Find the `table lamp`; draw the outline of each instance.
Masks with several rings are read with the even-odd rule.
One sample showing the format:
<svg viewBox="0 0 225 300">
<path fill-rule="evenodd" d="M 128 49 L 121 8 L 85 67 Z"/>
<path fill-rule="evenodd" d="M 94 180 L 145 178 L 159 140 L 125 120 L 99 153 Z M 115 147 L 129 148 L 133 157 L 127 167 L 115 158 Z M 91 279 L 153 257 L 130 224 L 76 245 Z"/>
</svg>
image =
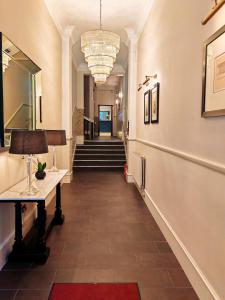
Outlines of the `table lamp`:
<svg viewBox="0 0 225 300">
<path fill-rule="evenodd" d="M 27 186 L 25 190 L 21 192 L 21 194 L 28 195 L 35 195 L 38 191 L 38 189 L 32 185 L 32 155 L 39 154 L 48 153 L 48 148 L 47 143 L 46 132 L 43 130 L 12 130 L 11 133 L 11 142 L 9 150 L 9 153 L 13 154 L 22 155 L 27 155 L 26 159 L 27 163 Z"/>
<path fill-rule="evenodd" d="M 65 130 L 46 130 L 47 138 L 47 142 L 49 146 L 53 146 L 53 167 L 48 171 L 54 172 L 58 172 L 58 170 L 56 166 L 56 150 L 55 146 L 59 146 L 66 145 L 66 134 Z"/>
</svg>

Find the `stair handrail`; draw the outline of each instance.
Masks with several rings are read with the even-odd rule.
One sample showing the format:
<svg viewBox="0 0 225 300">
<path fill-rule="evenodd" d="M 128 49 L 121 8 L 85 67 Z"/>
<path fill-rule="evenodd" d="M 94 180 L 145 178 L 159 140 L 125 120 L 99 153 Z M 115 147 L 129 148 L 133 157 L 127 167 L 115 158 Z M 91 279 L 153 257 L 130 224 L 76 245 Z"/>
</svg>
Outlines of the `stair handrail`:
<svg viewBox="0 0 225 300">
<path fill-rule="evenodd" d="M 85 139 L 87 135 L 87 138 L 92 140 L 93 138 L 94 140 L 94 120 L 92 120 L 89 118 L 85 116 L 83 117 L 84 121 L 84 133 Z"/>
<path fill-rule="evenodd" d="M 95 123 L 93 122 L 95 121 L 85 116 L 83 118 L 89 122 L 91 123 Z"/>
<path fill-rule="evenodd" d="M 24 103 L 22 103 L 12 115 L 9 119 L 4 125 L 5 128 L 8 127 L 8 126 L 13 120 L 16 116 L 23 108 L 24 107 L 31 107 L 31 105 Z"/>
</svg>

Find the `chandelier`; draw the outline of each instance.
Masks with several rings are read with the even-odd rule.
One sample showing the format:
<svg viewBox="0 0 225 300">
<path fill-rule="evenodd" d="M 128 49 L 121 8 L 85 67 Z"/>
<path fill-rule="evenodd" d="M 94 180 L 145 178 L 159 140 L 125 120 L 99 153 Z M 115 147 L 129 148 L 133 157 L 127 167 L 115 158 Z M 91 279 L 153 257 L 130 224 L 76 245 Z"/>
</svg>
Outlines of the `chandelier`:
<svg viewBox="0 0 225 300">
<path fill-rule="evenodd" d="M 116 57 L 120 49 L 120 37 L 116 34 L 110 31 L 102 30 L 102 0 L 100 0 L 100 29 L 86 32 L 81 35 L 81 49 L 85 56 L 85 60 L 88 64 L 88 67 L 97 85 L 98 84 L 103 84 L 105 83 L 113 68 L 113 64 L 115 63 Z"/>
</svg>

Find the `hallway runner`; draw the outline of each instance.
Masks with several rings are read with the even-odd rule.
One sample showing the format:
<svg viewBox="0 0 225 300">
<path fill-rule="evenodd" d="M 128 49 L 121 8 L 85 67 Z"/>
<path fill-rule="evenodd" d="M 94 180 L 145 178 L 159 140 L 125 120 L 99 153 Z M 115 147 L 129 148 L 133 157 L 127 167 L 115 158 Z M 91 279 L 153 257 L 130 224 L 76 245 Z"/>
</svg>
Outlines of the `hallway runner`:
<svg viewBox="0 0 225 300">
<path fill-rule="evenodd" d="M 55 283 L 52 289 L 49 300 L 141 300 L 137 283 L 98 283 L 94 284 L 88 283 L 72 283 L 68 284 L 60 283 Z"/>
</svg>

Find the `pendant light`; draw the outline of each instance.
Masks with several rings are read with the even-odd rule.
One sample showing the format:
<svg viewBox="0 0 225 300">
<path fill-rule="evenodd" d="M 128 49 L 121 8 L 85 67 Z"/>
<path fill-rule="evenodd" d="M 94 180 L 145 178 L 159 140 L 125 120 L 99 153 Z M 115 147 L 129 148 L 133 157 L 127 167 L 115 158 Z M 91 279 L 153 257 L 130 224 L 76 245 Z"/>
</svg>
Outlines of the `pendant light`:
<svg viewBox="0 0 225 300">
<path fill-rule="evenodd" d="M 116 34 L 110 31 L 102 30 L 102 0 L 100 0 L 100 29 L 86 32 L 81 35 L 81 49 L 85 56 L 85 60 L 88 64 L 88 67 L 97 85 L 98 84 L 103 84 L 105 83 L 113 68 L 114 62 L 115 64 L 116 57 L 120 49 L 120 37 Z"/>
</svg>

